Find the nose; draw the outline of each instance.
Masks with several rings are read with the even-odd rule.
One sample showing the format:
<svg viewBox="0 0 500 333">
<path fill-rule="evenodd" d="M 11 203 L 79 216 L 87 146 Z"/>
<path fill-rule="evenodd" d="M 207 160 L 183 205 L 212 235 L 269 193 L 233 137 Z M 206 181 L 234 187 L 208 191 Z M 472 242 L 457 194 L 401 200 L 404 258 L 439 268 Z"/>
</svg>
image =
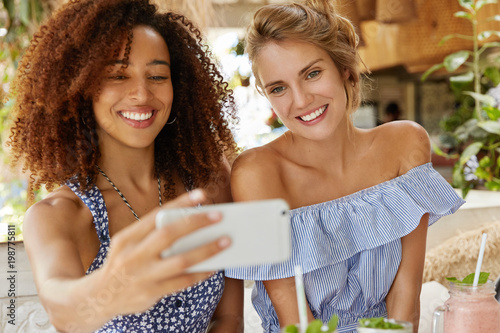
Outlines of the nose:
<svg viewBox="0 0 500 333">
<path fill-rule="evenodd" d="M 129 89 L 129 96 L 130 98 L 139 102 L 146 101 L 150 99 L 153 94 L 149 86 L 147 81 L 142 79 L 135 79 L 137 80 L 132 80 Z"/>
<path fill-rule="evenodd" d="M 301 86 L 299 86 L 293 89 L 293 95 L 295 107 L 300 108 L 304 108 L 308 106 L 312 101 L 312 94 Z"/>
</svg>

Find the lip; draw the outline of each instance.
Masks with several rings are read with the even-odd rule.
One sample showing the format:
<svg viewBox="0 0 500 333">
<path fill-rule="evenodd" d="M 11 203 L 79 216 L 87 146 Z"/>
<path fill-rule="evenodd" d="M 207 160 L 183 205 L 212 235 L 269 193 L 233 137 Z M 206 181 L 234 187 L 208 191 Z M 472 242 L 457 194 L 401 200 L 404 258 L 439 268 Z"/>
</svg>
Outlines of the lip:
<svg viewBox="0 0 500 333">
<path fill-rule="evenodd" d="M 325 117 L 329 108 L 327 104 L 306 113 L 300 116 L 297 116 L 296 119 L 300 121 L 302 124 L 307 125 L 313 125 L 323 120 Z M 313 113 L 322 108 L 324 107 L 325 108 L 322 114 L 318 116 L 318 117 L 314 119 L 309 121 L 305 121 L 300 118 L 303 117 L 304 117 Z"/>
<path fill-rule="evenodd" d="M 128 109 L 120 110 L 118 113 L 119 117 L 126 123 L 130 126 L 134 128 L 141 129 L 146 128 L 152 125 L 155 119 L 158 112 L 157 110 L 151 107 L 142 107 L 140 108 Z M 128 112 L 142 114 L 147 114 L 152 112 L 152 116 L 149 119 L 145 120 L 135 120 L 127 118 L 122 114 Z"/>
</svg>

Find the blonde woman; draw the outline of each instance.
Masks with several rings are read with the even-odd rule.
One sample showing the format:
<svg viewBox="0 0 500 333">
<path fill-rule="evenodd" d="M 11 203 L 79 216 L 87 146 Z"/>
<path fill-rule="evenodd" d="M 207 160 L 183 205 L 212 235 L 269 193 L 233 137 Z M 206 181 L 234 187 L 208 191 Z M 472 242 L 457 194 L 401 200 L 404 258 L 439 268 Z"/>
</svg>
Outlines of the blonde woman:
<svg viewBox="0 0 500 333">
<path fill-rule="evenodd" d="M 408 121 L 391 122 L 372 129 L 359 129 L 352 126 L 351 115 L 360 104 L 360 60 L 357 50 L 358 38 L 351 23 L 336 13 L 329 0 L 310 0 L 303 4 L 269 5 L 257 11 L 248 29 L 246 50 L 252 63 L 257 87 L 269 101 L 274 111 L 288 129 L 282 136 L 264 146 L 248 150 L 240 155 L 233 166 L 231 183 L 234 201 L 284 198 L 291 206 L 292 240 L 292 258 L 284 264 L 227 270 L 227 277 L 256 280 L 253 303 L 262 320 L 264 332 L 279 332 L 280 327 L 299 322 L 293 275 L 295 265 L 301 265 L 304 275 L 309 319 L 318 318 L 326 323 L 334 314 L 339 316 L 339 332 L 354 332 L 360 318 L 383 316 L 412 322 L 417 333 L 419 317 L 419 298 L 422 280 L 427 227 L 443 216 L 454 212 L 464 202 L 430 164 L 430 143 L 426 131 L 416 123 Z"/>
</svg>

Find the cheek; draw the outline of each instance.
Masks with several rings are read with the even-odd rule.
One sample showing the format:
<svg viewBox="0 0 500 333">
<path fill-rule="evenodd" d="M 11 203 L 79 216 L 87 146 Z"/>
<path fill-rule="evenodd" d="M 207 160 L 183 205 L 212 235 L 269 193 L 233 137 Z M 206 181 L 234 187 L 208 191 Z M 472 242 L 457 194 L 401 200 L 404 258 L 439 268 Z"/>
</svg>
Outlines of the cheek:
<svg viewBox="0 0 500 333">
<path fill-rule="evenodd" d="M 174 97 L 173 88 L 171 84 L 169 87 L 163 87 L 159 88 L 154 91 L 154 94 L 165 106 L 170 107 L 172 103 Z"/>
</svg>

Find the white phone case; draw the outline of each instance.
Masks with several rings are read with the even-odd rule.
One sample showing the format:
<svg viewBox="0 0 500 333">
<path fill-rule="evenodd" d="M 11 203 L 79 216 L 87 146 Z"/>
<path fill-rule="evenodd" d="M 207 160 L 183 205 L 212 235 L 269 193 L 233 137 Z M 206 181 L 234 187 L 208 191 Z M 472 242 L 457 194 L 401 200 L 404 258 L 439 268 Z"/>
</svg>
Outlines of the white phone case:
<svg viewBox="0 0 500 333">
<path fill-rule="evenodd" d="M 227 268 L 277 263 L 287 260 L 291 253 L 291 241 L 289 211 L 289 205 L 283 199 L 271 199 L 255 201 L 221 204 L 185 208 L 167 209 L 161 210 L 156 217 L 156 227 L 159 228 L 189 215 L 204 212 L 216 210 L 222 212 L 223 218 L 218 224 L 200 229 L 178 240 L 169 248 L 162 253 L 163 258 L 190 250 L 214 240 L 224 235 L 230 236 L 232 242 L 230 247 L 212 257 L 189 268 L 188 272 L 214 271 Z"/>
</svg>

